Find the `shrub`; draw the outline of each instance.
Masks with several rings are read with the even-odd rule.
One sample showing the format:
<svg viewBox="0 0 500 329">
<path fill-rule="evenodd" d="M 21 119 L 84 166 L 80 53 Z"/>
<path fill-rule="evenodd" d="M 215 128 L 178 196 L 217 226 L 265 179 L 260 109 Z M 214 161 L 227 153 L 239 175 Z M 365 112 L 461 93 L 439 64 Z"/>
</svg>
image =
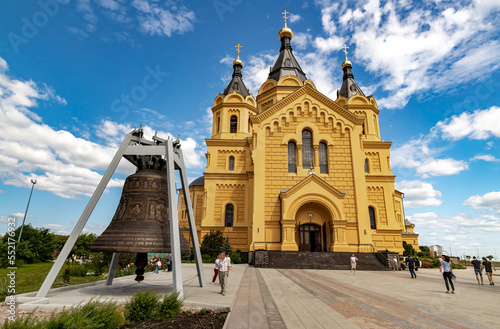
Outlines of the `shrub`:
<svg viewBox="0 0 500 329">
<path fill-rule="evenodd" d="M 64 270 L 62 277 L 63 278 L 63 282 L 68 283 L 69 283 L 70 279 L 70 271 L 71 271 L 69 267 L 66 267 Z"/>
<path fill-rule="evenodd" d="M 156 311 L 156 319 L 160 320 L 171 317 L 173 317 L 180 313 L 181 308 L 183 303 L 182 299 L 179 299 L 179 292 L 172 292 L 164 297 L 163 302 L 159 303 L 158 307 Z"/>
<path fill-rule="evenodd" d="M 203 254 L 202 257 L 202 262 L 205 263 L 211 263 L 215 262 L 215 260 L 212 256 L 207 254 Z"/>
<path fill-rule="evenodd" d="M 31 314 L 25 317 L 17 317 L 15 321 L 8 321 L 6 318 L 2 328 L 3 329 L 24 329 L 28 328 L 33 329 L 40 329 L 43 327 L 39 324 L 35 323 L 35 321 Z"/>
<path fill-rule="evenodd" d="M 114 301 L 109 301 L 103 302 L 93 299 L 86 304 L 80 304 L 60 313 L 52 313 L 48 319 L 35 322 L 31 315 L 26 317 L 18 318 L 14 321 L 4 323 L 2 329 L 22 329 L 26 328 L 35 329 L 57 329 L 61 328 L 68 329 L 91 329 L 98 328 L 117 329 L 124 325 L 125 321 L 124 314 Z"/>
<path fill-rule="evenodd" d="M 75 265 L 77 266 L 71 266 L 70 269 L 70 275 L 73 276 L 81 277 L 85 277 L 87 273 L 87 269 L 85 266 L 79 265 Z"/>
<path fill-rule="evenodd" d="M 157 306 L 158 305 L 159 297 L 156 293 L 148 289 L 149 290 L 140 290 L 133 295 L 130 300 L 127 301 L 125 305 L 125 316 L 126 320 L 133 322 L 143 321 L 154 317 Z"/>
<path fill-rule="evenodd" d="M 241 254 L 237 252 L 234 253 L 230 255 L 231 263 L 237 264 L 241 264 L 242 262 L 241 258 Z"/>
</svg>

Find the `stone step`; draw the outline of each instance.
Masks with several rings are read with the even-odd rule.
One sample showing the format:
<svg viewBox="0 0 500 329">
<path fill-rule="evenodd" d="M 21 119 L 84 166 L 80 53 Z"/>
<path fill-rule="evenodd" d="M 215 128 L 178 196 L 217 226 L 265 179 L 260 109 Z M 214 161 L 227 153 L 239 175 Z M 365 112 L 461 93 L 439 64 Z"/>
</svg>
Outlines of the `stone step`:
<svg viewBox="0 0 500 329">
<path fill-rule="evenodd" d="M 317 269 L 340 270 L 350 270 L 350 258 L 353 253 L 341 252 L 313 252 L 279 251 L 256 251 L 255 260 L 260 259 L 264 260 L 255 266 L 262 264 L 262 267 L 270 268 L 291 269 Z M 379 259 L 376 253 L 357 253 L 356 256 L 358 258 L 357 265 L 357 269 L 362 270 L 381 270 L 379 271 L 389 270 Z"/>
</svg>

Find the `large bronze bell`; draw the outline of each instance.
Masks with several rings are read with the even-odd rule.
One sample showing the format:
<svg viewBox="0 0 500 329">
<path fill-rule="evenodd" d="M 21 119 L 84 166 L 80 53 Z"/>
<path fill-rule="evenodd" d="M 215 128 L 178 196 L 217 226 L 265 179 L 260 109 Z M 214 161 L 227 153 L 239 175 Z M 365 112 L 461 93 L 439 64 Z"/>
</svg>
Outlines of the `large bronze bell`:
<svg viewBox="0 0 500 329">
<path fill-rule="evenodd" d="M 138 253 L 136 265 L 143 268 L 147 265 L 147 256 L 139 254 L 150 253 L 159 253 L 172 252 L 170 237 L 170 222 L 168 218 L 169 210 L 167 196 L 167 176 L 165 170 L 165 160 L 160 157 L 141 156 L 134 159 L 138 168 L 135 174 L 128 176 L 125 182 L 120 202 L 110 224 L 102 234 L 95 240 L 90 249 L 91 252 Z M 190 253 L 190 245 L 182 233 L 179 233 L 180 237 L 181 253 Z"/>
</svg>

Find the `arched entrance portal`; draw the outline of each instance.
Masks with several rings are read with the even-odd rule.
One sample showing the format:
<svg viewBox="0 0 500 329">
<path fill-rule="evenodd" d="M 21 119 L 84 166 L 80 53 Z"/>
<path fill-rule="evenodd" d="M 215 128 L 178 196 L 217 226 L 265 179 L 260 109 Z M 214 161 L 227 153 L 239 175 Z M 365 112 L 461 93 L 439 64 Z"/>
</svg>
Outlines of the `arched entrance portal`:
<svg viewBox="0 0 500 329">
<path fill-rule="evenodd" d="M 322 251 L 321 230 L 320 226 L 313 224 L 304 224 L 299 226 L 299 251 L 304 251 L 317 252 Z"/>
<path fill-rule="evenodd" d="M 327 252 L 332 239 L 331 238 L 327 223 L 331 220 L 330 212 L 321 204 L 314 202 L 309 202 L 300 207 L 296 215 L 296 241 L 299 251 L 314 252 Z"/>
</svg>

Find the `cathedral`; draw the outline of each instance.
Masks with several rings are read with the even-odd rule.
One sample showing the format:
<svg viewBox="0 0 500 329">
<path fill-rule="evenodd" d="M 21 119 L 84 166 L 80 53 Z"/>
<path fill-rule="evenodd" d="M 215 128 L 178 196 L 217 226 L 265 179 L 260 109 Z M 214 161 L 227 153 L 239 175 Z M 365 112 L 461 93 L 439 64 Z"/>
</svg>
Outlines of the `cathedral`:
<svg viewBox="0 0 500 329">
<path fill-rule="evenodd" d="M 402 254 L 404 241 L 418 251 L 418 234 L 413 232 L 414 225 L 404 219 L 403 200 L 404 194 L 394 188 L 395 177 L 390 168 L 390 143 L 381 139 L 377 104 L 373 96 L 366 96 L 354 80 L 352 63 L 347 58 L 347 47 L 344 48 L 345 60 L 342 65 L 343 81 L 334 101 L 319 91 L 300 66 L 292 52 L 293 31 L 287 27 L 285 10 L 285 24 L 278 34 L 281 45 L 277 59 L 255 98 L 244 85 L 242 60 L 238 56 L 234 61 L 232 79 L 224 90 L 215 97 L 212 109 L 213 114 L 212 135 L 207 141 L 206 168 L 203 176 L 194 180 L 189 187 L 199 241 L 210 231 L 219 230 L 228 238 L 233 249 L 245 252 L 257 250 L 319 252 L 348 252 L 359 253 L 386 250 Z M 179 195 L 179 222 L 181 227 L 188 227 L 188 220 L 182 193 Z M 189 240 L 189 230 L 183 232 Z"/>
</svg>

